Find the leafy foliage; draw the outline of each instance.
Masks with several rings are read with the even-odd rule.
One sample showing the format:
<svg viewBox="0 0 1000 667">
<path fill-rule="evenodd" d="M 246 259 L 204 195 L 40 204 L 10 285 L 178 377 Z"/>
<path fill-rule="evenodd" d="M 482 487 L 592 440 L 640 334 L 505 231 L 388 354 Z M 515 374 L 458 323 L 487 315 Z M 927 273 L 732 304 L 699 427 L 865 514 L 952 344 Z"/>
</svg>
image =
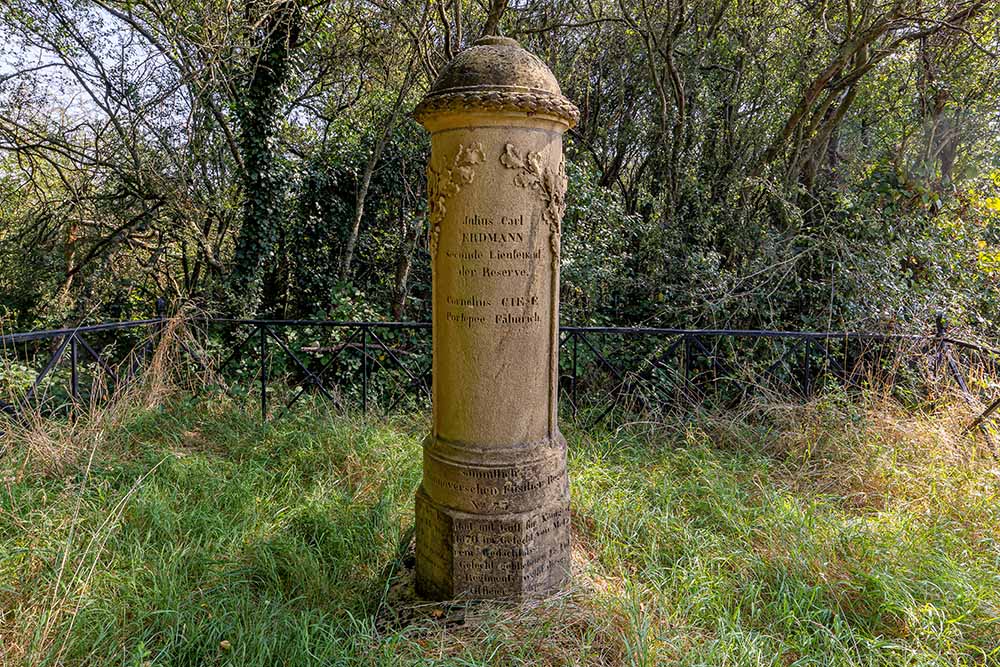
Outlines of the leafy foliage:
<svg viewBox="0 0 1000 667">
<path fill-rule="evenodd" d="M 336 311 L 344 294 L 360 293 L 379 317 L 427 318 L 426 136 L 406 114 L 455 51 L 469 45 L 486 23 L 496 24 L 547 62 L 582 115 L 568 139 L 563 316 L 566 323 L 641 323 L 674 326 L 921 328 L 941 309 L 956 321 L 987 329 L 997 321 L 997 238 L 1000 15 L 996 3 L 979 0 L 807 3 L 785 0 L 681 2 L 526 2 L 499 13 L 467 0 L 303 3 L 287 0 L 139 3 L 123 0 L 11 0 L 0 13 L 0 161 L 0 305 L 18 327 L 147 315 L 157 295 L 217 312 L 299 317 Z"/>
</svg>

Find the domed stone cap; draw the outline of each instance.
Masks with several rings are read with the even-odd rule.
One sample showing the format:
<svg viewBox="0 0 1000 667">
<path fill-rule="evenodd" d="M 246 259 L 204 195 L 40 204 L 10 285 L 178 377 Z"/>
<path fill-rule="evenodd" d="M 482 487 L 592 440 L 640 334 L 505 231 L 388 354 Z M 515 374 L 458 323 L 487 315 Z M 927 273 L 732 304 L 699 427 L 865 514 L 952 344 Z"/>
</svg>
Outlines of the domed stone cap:
<svg viewBox="0 0 1000 667">
<path fill-rule="evenodd" d="M 441 72 L 428 93 L 413 112 L 418 121 L 431 114 L 447 111 L 472 110 L 509 111 L 556 116 L 572 127 L 576 124 L 580 114 L 578 108 L 564 96 L 553 74 L 541 60 L 521 47 L 516 40 L 504 37 L 486 37 L 476 41 L 474 45 L 458 54 Z"/>
</svg>

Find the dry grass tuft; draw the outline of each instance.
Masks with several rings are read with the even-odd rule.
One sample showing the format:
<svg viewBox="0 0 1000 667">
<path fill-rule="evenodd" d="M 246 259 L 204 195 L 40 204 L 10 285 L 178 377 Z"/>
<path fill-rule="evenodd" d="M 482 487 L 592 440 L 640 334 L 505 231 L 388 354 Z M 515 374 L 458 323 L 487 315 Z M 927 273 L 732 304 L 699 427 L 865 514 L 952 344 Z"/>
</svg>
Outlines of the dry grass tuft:
<svg viewBox="0 0 1000 667">
<path fill-rule="evenodd" d="M 882 509 L 892 502 L 919 502 L 926 497 L 928 486 L 944 479 L 950 483 L 981 475 L 995 476 L 999 463 L 980 431 L 964 432 L 974 416 L 967 403 L 951 392 L 920 411 L 907 408 L 886 392 L 868 392 L 849 396 L 835 391 L 803 403 L 769 398 L 755 400 L 734 411 L 703 415 L 692 428 L 722 449 L 763 452 L 781 462 L 781 478 L 794 490 L 841 497 L 844 503 L 859 509 Z"/>
<path fill-rule="evenodd" d="M 127 457 L 126 442 L 114 435 L 138 414 L 161 408 L 179 391 L 176 383 L 177 339 L 184 331 L 180 319 L 166 322 L 148 366 L 136 380 L 112 393 L 104 403 L 73 407 L 72 420 L 47 419 L 38 410 L 26 412 L 21 420 L 8 423 L 3 438 L 14 445 L 0 463 L 0 477 L 9 484 L 61 482 L 61 502 L 68 510 L 47 527 L 49 533 L 62 536 L 60 549 L 50 560 L 43 557 L 44 550 L 25 544 L 18 567 L 19 585 L 8 592 L 0 591 L 0 645 L 4 658 L 14 664 L 34 664 L 44 659 L 59 662 L 75 617 L 95 575 L 106 563 L 106 543 L 119 526 L 129 501 L 158 466 L 153 466 L 97 521 L 83 519 L 88 514 L 86 504 L 94 466 L 103 460 Z M 126 377 L 128 360 L 116 370 L 120 377 Z M 32 527 L 25 526 L 24 535 L 33 535 Z M 98 390 L 93 395 L 106 393 Z"/>
<path fill-rule="evenodd" d="M 25 411 L 21 420 L 9 422 L 3 437 L 7 442 L 16 442 L 20 458 L 16 467 L 17 478 L 27 475 L 54 478 L 62 477 L 67 471 L 74 470 L 90 458 L 108 453 L 104 448 L 117 440 L 108 436 L 137 414 L 161 408 L 183 388 L 179 346 L 178 341 L 187 336 L 184 319 L 176 318 L 165 322 L 163 329 L 156 337 L 156 345 L 149 362 L 136 378 L 112 392 L 107 400 L 72 406 L 73 418 L 65 421 L 46 418 L 38 409 Z M 119 377 L 127 378 L 131 359 L 126 359 L 115 370 Z M 106 386 L 97 385 L 90 392 L 94 398 L 110 395 Z"/>
</svg>

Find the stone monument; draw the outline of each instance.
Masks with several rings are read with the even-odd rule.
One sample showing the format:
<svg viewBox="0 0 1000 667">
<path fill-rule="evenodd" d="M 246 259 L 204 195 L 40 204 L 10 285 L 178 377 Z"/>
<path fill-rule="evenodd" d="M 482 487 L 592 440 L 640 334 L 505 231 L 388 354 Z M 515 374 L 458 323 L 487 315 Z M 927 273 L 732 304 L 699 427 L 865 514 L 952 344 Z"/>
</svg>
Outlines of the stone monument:
<svg viewBox="0 0 1000 667">
<path fill-rule="evenodd" d="M 448 64 L 413 114 L 431 134 L 432 152 L 427 172 L 433 285 L 433 428 L 424 445 L 423 482 L 416 496 L 416 583 L 418 594 L 431 599 L 529 598 L 557 590 L 568 581 L 570 565 L 570 526 L 566 447 L 557 422 L 560 227 L 567 184 L 561 135 L 576 123 L 579 110 L 563 96 L 554 75 L 540 60 L 506 37 L 485 37 Z"/>
</svg>

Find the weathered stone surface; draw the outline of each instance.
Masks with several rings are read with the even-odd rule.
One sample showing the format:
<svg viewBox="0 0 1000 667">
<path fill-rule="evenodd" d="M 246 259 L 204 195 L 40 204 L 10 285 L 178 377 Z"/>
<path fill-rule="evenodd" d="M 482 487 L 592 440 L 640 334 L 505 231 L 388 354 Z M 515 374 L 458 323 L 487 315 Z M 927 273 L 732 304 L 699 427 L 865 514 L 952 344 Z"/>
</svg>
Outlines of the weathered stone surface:
<svg viewBox="0 0 1000 667">
<path fill-rule="evenodd" d="M 571 127 L 579 117 L 579 110 L 562 93 L 554 75 L 537 57 L 521 48 L 515 40 L 502 37 L 489 37 L 480 40 L 471 48 L 459 54 L 440 74 L 428 93 L 413 113 L 421 123 L 436 112 L 452 110 L 525 112 L 532 114 L 542 113 L 565 120 Z"/>
<path fill-rule="evenodd" d="M 436 599 L 468 598 L 481 599 L 534 596 L 557 590 L 567 582 L 570 565 L 570 520 L 568 502 L 550 503 L 541 508 L 525 512 L 496 514 L 471 514 L 440 506 L 420 491 L 417 496 L 417 516 L 418 536 L 416 555 L 416 573 L 418 590 L 424 596 Z"/>
<path fill-rule="evenodd" d="M 557 424 L 559 251 L 566 182 L 561 136 L 575 121 L 577 113 L 543 63 L 507 38 L 488 38 L 458 55 L 445 70 L 414 114 L 433 135 L 428 187 L 433 286 L 433 430 L 424 445 L 424 479 L 416 498 L 417 590 L 435 599 L 521 597 L 548 593 L 567 582 L 569 569 L 569 498 L 565 443 Z"/>
</svg>

